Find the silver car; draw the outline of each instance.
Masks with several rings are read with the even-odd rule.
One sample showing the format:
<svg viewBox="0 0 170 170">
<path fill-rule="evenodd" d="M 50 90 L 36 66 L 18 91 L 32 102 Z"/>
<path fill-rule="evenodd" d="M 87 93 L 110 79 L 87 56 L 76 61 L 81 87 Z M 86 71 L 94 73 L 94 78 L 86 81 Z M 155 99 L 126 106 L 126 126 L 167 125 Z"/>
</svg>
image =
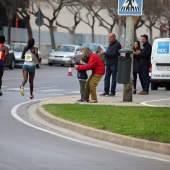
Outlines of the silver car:
<svg viewBox="0 0 170 170">
<path fill-rule="evenodd" d="M 11 49 L 13 50 L 15 58 L 15 66 L 22 66 L 24 62 L 24 59 L 21 59 L 21 56 L 25 46 L 28 44 L 26 43 L 15 43 L 11 45 Z M 41 66 L 41 62 L 39 63 L 37 63 L 36 68 L 40 68 Z M 41 60 L 41 53 L 38 49 L 38 53 Z"/>
<path fill-rule="evenodd" d="M 82 59 L 81 46 L 76 45 L 72 45 L 62 44 L 64 45 L 59 45 L 54 51 L 49 54 L 48 61 L 48 65 L 51 66 L 54 64 L 60 64 L 62 66 L 67 65 L 71 65 L 72 67 L 73 63 L 72 62 L 73 58 L 76 58 L 77 61 L 80 61 L 81 57 Z"/>
</svg>

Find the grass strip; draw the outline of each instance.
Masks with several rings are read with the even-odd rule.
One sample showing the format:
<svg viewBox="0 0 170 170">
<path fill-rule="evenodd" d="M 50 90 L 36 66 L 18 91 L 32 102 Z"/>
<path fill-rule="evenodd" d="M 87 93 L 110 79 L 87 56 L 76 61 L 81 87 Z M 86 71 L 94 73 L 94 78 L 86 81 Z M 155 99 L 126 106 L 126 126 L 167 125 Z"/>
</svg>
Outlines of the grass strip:
<svg viewBox="0 0 170 170">
<path fill-rule="evenodd" d="M 170 143 L 170 107 L 146 107 L 118 106 L 96 105 L 90 105 L 68 104 L 47 104 L 42 107 L 48 112 L 53 115 L 69 121 L 73 122 L 98 129 L 106 131 L 133 137 L 154 141 L 166 143 Z"/>
</svg>

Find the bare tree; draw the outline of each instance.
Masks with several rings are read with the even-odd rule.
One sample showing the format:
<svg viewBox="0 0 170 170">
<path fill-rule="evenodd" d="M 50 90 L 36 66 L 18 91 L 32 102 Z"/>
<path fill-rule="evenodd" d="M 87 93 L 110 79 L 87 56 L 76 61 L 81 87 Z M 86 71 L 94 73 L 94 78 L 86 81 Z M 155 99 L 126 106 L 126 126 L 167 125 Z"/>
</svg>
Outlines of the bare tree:
<svg viewBox="0 0 170 170">
<path fill-rule="evenodd" d="M 47 22 L 48 23 L 44 22 L 44 25 L 48 28 L 50 32 L 51 44 L 52 48 L 54 49 L 56 45 L 55 45 L 54 28 L 54 24 L 60 12 L 65 5 L 73 1 L 71 0 L 42 0 L 36 1 L 38 0 L 31 0 L 33 1 L 37 4 L 36 5 L 32 4 L 31 7 L 31 14 L 36 15 L 36 7 L 37 9 L 40 8 L 41 10 L 41 4 L 42 2 L 44 6 L 50 10 L 48 11 L 52 10 L 52 15 L 53 16 L 49 17 L 49 13 L 43 13 L 43 16 L 44 18 Z"/>
<path fill-rule="evenodd" d="M 16 8 L 17 14 L 18 19 L 25 23 L 26 29 L 27 27 L 28 37 L 31 38 L 33 37 L 32 29 L 30 23 L 30 15 L 28 10 L 26 10 L 24 5 L 22 3 L 21 6 L 22 7 L 20 11 L 17 7 L 17 10 Z"/>
<path fill-rule="evenodd" d="M 78 25 L 81 21 L 82 20 L 80 14 L 80 12 L 83 7 L 82 5 L 76 2 L 71 2 L 67 4 L 66 7 L 68 11 L 72 14 L 74 19 L 73 22 L 74 20 L 73 24 L 74 22 L 73 26 L 70 27 L 62 24 L 60 23 L 56 20 L 56 25 L 57 25 L 63 28 L 68 30 L 71 36 L 72 44 L 76 44 L 76 42 L 75 31 Z"/>
<path fill-rule="evenodd" d="M 150 34 L 150 42 L 152 45 L 153 37 L 153 27 L 156 27 L 158 19 L 161 17 L 163 7 L 162 9 L 162 6 L 160 4 L 160 0 L 147 0 L 149 1 L 144 1 L 144 6 L 143 10 L 144 14 L 145 25 L 148 29 Z"/>
<path fill-rule="evenodd" d="M 22 3 L 23 5 L 23 1 L 21 0 L 0 0 L 0 1 L 4 7 L 5 7 L 8 20 L 8 32 L 7 43 L 10 44 L 11 40 L 11 29 L 12 21 L 14 17 L 16 10 Z M 28 0 L 24 1 L 24 3 L 28 2 L 26 1 Z"/>
<path fill-rule="evenodd" d="M 117 1 L 109 0 L 102 0 L 100 1 L 100 5 L 102 9 L 102 10 L 106 10 L 107 13 L 110 21 L 108 21 L 108 18 L 101 17 L 103 16 L 98 13 L 97 12 L 97 16 L 96 16 L 98 19 L 100 23 L 99 22 L 99 26 L 104 27 L 108 32 L 109 33 L 113 32 L 113 29 L 116 24 L 120 24 L 119 22 L 121 17 L 119 16 L 118 15 L 117 9 L 118 3 Z"/>
</svg>

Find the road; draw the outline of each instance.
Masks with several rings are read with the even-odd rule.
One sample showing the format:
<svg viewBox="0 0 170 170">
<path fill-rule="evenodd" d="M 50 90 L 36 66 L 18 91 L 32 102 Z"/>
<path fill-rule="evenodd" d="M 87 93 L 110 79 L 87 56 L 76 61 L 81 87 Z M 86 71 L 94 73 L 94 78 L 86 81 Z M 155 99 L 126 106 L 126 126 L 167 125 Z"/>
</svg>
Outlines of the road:
<svg viewBox="0 0 170 170">
<path fill-rule="evenodd" d="M 11 116 L 11 109 L 17 104 L 29 101 L 29 96 L 28 83 L 25 88 L 26 94 L 23 98 L 19 93 L 19 89 L 22 79 L 22 73 L 20 68 L 12 70 L 6 69 L 4 74 L 2 90 L 4 94 L 0 99 L 0 139 L 0 170 L 28 170 L 32 169 L 39 170 L 101 170 L 158 170 L 169 170 L 170 162 L 146 158 L 129 154 L 119 152 L 98 147 L 88 145 L 78 142 L 43 132 L 23 124 Z M 35 92 L 34 90 L 35 99 L 40 99 L 61 96 L 65 96 L 75 94 L 79 95 L 79 86 L 75 71 L 72 67 L 73 76 L 67 76 L 68 71 L 68 67 L 57 67 L 55 66 L 51 67 L 43 65 L 41 69 L 36 69 L 35 86 Z M 103 91 L 103 78 L 97 89 L 101 92 Z M 122 91 L 122 85 L 118 85 L 117 91 L 118 93 Z M 20 112 L 24 112 L 26 108 L 24 106 L 20 108 Z"/>
</svg>

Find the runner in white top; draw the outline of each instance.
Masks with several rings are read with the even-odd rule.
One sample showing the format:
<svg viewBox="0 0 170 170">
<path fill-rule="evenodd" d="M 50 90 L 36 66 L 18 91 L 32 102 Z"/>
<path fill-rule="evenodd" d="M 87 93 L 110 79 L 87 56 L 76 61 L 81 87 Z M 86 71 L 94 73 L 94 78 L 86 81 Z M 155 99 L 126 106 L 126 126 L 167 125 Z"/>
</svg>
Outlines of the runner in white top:
<svg viewBox="0 0 170 170">
<path fill-rule="evenodd" d="M 33 82 L 35 74 L 35 67 L 38 62 L 40 62 L 40 60 L 38 54 L 38 48 L 36 47 L 34 47 L 35 41 L 33 38 L 30 38 L 28 41 L 28 43 L 24 49 L 21 57 L 23 59 L 25 59 L 25 61 L 23 65 L 23 81 L 21 86 L 20 87 L 20 93 L 23 97 L 25 95 L 24 88 L 25 85 L 28 79 L 28 75 L 29 77 L 30 89 L 30 99 L 33 99 L 34 98 L 33 91 L 33 86 L 34 88 Z"/>
</svg>

